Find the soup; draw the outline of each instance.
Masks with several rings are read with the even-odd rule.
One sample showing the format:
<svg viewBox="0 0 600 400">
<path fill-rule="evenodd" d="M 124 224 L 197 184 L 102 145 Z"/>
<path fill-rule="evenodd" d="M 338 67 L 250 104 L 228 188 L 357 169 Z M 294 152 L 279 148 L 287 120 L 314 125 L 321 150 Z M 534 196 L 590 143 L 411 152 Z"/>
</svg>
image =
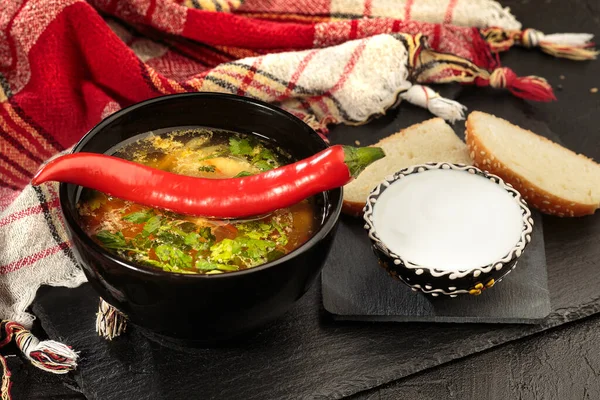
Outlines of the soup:
<svg viewBox="0 0 600 400">
<path fill-rule="evenodd" d="M 318 225 L 316 209 L 313 198 L 251 220 L 219 220 L 179 214 L 149 207 L 112 197 L 84 188 L 77 205 L 83 228 L 90 237 L 112 253 L 129 261 L 171 272 L 194 274 L 218 274 L 251 268 L 277 259 L 299 247 L 311 237 Z M 292 156 L 271 143 L 258 137 L 219 130 L 191 128 L 156 132 L 129 140 L 114 151 L 115 156 L 178 174 L 214 179 L 238 177 L 260 173 L 293 162 Z"/>
</svg>

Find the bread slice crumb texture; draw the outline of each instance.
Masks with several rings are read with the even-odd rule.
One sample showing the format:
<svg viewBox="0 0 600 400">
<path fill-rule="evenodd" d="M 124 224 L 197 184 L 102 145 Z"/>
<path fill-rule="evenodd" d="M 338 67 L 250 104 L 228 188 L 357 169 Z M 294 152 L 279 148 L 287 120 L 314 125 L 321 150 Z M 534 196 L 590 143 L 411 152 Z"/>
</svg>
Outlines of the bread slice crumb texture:
<svg viewBox="0 0 600 400">
<path fill-rule="evenodd" d="M 382 147 L 387 156 L 377 161 L 365 169 L 358 178 L 348 184 L 344 188 L 344 212 L 353 215 L 361 215 L 363 207 L 370 192 L 375 187 L 389 175 L 411 166 L 429 162 L 446 162 L 473 165 L 466 146 L 447 123 L 439 118 L 433 118 L 422 123 L 411 126 L 397 133 L 383 139 L 373 146 Z"/>
<path fill-rule="evenodd" d="M 470 153 L 476 166 L 499 175 L 513 185 L 530 202 L 545 213 L 563 216 L 573 216 L 593 213 L 600 205 L 600 165 L 585 156 L 576 153 L 530 131 L 521 128 L 503 119 L 481 112 L 472 112 L 468 117 L 466 138 Z"/>
</svg>

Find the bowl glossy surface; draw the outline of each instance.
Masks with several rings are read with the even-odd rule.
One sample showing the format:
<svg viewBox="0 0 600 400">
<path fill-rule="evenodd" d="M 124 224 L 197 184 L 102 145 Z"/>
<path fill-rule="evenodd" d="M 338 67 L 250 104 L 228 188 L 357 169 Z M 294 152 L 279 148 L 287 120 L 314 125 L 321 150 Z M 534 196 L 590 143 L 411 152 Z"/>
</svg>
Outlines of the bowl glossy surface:
<svg viewBox="0 0 600 400">
<path fill-rule="evenodd" d="M 282 314 L 307 291 L 320 271 L 331 245 L 341 208 L 342 189 L 331 190 L 316 197 L 322 224 L 314 236 L 296 250 L 273 262 L 247 270 L 217 275 L 201 275 L 175 274 L 125 261 L 109 253 L 90 238 L 79 225 L 76 204 L 81 188 L 75 185 L 62 183 L 60 187 L 60 201 L 67 227 L 78 258 L 90 283 L 102 298 L 124 313 L 131 322 L 156 334 L 198 343 L 226 340 L 258 328 Z M 277 108 L 261 102 L 238 96 L 210 93 L 190 93 L 157 98 L 137 104 L 113 114 L 95 127 L 75 146 L 73 152 L 87 152 L 104 153 L 119 143 L 137 135 L 154 130 L 184 126 L 201 126 L 263 136 L 275 142 L 297 159 L 302 159 L 325 149 L 327 145 L 318 134 L 297 118 Z"/>
<path fill-rule="evenodd" d="M 380 183 L 369 195 L 364 211 L 365 228 L 372 243 L 372 248 L 381 266 L 386 269 L 390 276 L 406 284 L 415 291 L 419 291 L 433 296 L 446 295 L 454 297 L 460 294 L 467 294 L 478 295 L 498 282 L 507 274 L 516 267 L 518 259 L 530 242 L 533 225 L 531 214 L 526 202 L 516 190 L 497 176 L 483 171 L 475 167 L 458 164 L 442 163 L 430 163 L 414 166 L 401 170 Z M 439 269 L 418 265 L 393 252 L 380 240 L 373 222 L 373 212 L 380 195 L 395 181 L 409 175 L 437 169 L 451 169 L 482 176 L 499 185 L 511 195 L 521 210 L 522 226 L 520 238 L 513 248 L 503 257 L 489 264 L 478 267 L 455 270 Z"/>
</svg>

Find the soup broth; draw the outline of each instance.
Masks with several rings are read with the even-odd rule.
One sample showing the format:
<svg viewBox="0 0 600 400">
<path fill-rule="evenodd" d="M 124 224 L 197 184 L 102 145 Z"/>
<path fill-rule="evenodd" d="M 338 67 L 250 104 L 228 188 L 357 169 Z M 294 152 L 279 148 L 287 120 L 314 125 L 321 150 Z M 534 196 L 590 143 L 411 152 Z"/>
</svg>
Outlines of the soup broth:
<svg viewBox="0 0 600 400">
<path fill-rule="evenodd" d="M 318 224 L 314 201 L 310 199 L 252 220 L 221 220 L 178 214 L 111 197 L 96 191 L 83 189 L 77 205 L 83 228 L 93 239 L 109 251 L 127 260 L 171 272 L 197 274 L 218 274 L 251 268 L 277 259 L 299 247 L 311 237 Z M 199 128 L 155 132 L 132 141 L 117 149 L 112 155 L 178 174 L 214 179 L 247 176 L 276 168 L 294 161 L 291 156 L 271 143 L 258 137 L 225 131 Z"/>
</svg>

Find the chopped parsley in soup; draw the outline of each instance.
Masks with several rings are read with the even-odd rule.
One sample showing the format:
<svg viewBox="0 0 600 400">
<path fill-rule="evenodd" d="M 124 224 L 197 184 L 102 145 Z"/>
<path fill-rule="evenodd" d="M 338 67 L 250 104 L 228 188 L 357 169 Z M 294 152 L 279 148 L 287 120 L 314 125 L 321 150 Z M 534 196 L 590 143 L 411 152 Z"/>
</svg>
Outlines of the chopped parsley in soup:
<svg viewBox="0 0 600 400">
<path fill-rule="evenodd" d="M 299 247 L 311 237 L 318 224 L 313 200 L 309 199 L 253 220 L 222 220 L 183 215 L 163 210 L 155 209 L 108 196 L 93 190 L 83 189 L 77 206 L 84 230 L 97 242 L 110 252 L 129 261 L 171 272 L 194 274 L 218 274 L 247 269 L 275 260 Z M 113 155 L 156 168 L 183 175 L 217 179 L 247 176 L 269 170 L 293 162 L 291 156 L 271 143 L 258 137 L 225 131 L 196 128 L 156 132 L 133 141 L 119 148 Z"/>
</svg>

